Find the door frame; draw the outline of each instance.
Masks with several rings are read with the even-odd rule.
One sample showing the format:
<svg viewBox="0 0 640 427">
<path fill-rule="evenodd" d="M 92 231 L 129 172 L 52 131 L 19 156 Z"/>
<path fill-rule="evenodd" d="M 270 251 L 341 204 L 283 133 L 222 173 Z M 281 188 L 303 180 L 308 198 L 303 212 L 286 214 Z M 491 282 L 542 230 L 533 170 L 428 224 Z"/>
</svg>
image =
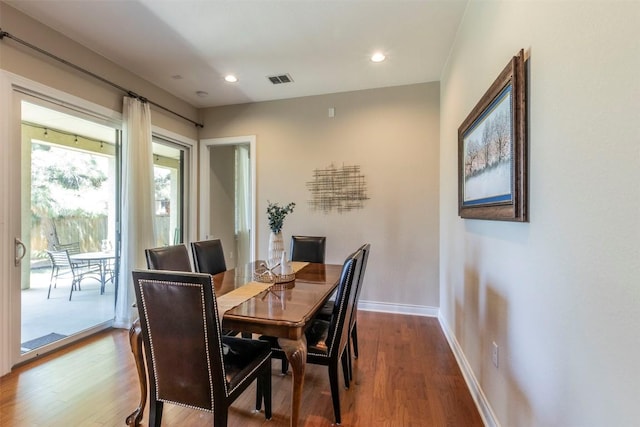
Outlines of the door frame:
<svg viewBox="0 0 640 427">
<path fill-rule="evenodd" d="M 0 218 L 0 359 L 0 376 L 10 372 L 12 366 L 27 360 L 20 355 L 21 324 L 21 313 L 20 286 L 15 285 L 20 283 L 21 266 L 14 263 L 15 251 L 14 238 L 21 235 L 21 202 L 21 186 L 15 184 L 21 173 L 21 162 L 14 160 L 21 158 L 21 147 L 20 126 L 21 118 L 19 93 L 31 95 L 111 123 L 118 129 L 122 118 L 120 113 L 78 97 L 1 69 L 0 72 L 0 150 L 7 154 L 0 157 L 1 172 L 0 199 L 4 201 Z M 91 334 L 92 329 L 77 335 L 79 337 Z M 58 348 L 54 345 L 51 350 Z"/>
<path fill-rule="evenodd" d="M 199 210 L 200 214 L 199 219 L 199 231 L 198 235 L 201 240 L 205 240 L 211 238 L 210 221 L 210 149 L 212 146 L 237 145 L 249 145 L 249 151 L 251 175 L 251 222 L 250 245 L 250 261 L 256 260 L 256 193 L 256 135 L 241 136 L 204 139 L 200 140 L 200 150 L 199 179 L 200 185 Z"/>
</svg>

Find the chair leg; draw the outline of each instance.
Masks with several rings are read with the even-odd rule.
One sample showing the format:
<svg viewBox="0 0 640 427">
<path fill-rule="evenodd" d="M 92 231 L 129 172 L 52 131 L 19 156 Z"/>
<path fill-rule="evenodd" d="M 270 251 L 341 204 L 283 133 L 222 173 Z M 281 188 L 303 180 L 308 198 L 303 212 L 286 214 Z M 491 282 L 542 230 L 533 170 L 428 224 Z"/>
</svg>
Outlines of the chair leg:
<svg viewBox="0 0 640 427">
<path fill-rule="evenodd" d="M 338 367 L 337 362 L 329 364 L 329 376 L 333 405 L 336 424 L 341 424 L 340 405 L 340 400 L 338 382 Z"/>
<path fill-rule="evenodd" d="M 163 401 L 158 401 L 154 399 L 150 399 L 149 410 L 149 427 L 160 427 L 162 418 L 163 406 Z"/>
<path fill-rule="evenodd" d="M 54 273 L 55 267 L 52 267 L 51 275 L 50 280 L 50 281 L 47 298 L 48 299 L 50 298 L 50 294 L 54 277 Z"/>
<path fill-rule="evenodd" d="M 73 279 L 71 285 L 71 287 L 69 297 L 69 301 L 71 301 L 73 291 L 76 285 L 76 281 L 77 280 Z"/>
<path fill-rule="evenodd" d="M 353 344 L 354 356 L 357 360 L 358 356 L 358 350 L 357 329 L 357 321 L 355 321 L 353 325 L 353 327 L 351 331 L 351 339 Z"/>
<path fill-rule="evenodd" d="M 288 371 L 289 364 L 287 359 L 285 358 L 282 359 L 282 363 L 281 370 L 283 375 L 286 375 Z"/>
<path fill-rule="evenodd" d="M 265 418 L 269 421 L 272 417 L 272 401 L 271 366 L 270 363 L 268 367 L 265 371 L 261 389 L 264 398 L 265 414 Z"/>
<path fill-rule="evenodd" d="M 349 389 L 350 384 L 351 374 L 349 364 L 350 354 L 348 348 L 347 349 L 346 347 L 341 356 L 341 360 L 342 366 L 345 385 L 345 389 Z"/>
<path fill-rule="evenodd" d="M 224 408 L 220 408 L 220 410 L 215 410 L 214 413 L 214 421 L 213 425 L 216 426 L 226 427 L 227 426 L 228 416 L 228 407 Z"/>
<path fill-rule="evenodd" d="M 263 390 L 262 392 L 264 385 L 262 376 L 258 376 L 257 378 L 256 385 L 256 403 L 255 407 L 256 411 L 260 411 L 262 406 Z"/>
</svg>

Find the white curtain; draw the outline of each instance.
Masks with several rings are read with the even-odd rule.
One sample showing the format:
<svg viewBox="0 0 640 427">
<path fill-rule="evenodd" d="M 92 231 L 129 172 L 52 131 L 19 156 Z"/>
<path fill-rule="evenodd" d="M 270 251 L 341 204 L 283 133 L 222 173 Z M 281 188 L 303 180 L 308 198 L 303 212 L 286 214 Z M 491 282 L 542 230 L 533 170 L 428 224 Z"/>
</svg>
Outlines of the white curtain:
<svg viewBox="0 0 640 427">
<path fill-rule="evenodd" d="M 146 269 L 144 250 L 155 246 L 154 214 L 155 202 L 150 111 L 149 104 L 132 97 L 124 97 L 123 109 L 122 192 L 121 235 L 121 252 L 119 278 L 119 287 L 116 305 L 115 327 L 128 328 L 137 315 L 137 310 L 131 306 L 135 301 L 135 294 L 133 288 L 132 269 Z"/>
<path fill-rule="evenodd" d="M 235 157 L 236 161 L 236 226 L 237 252 L 237 265 L 242 266 L 250 261 L 251 206 L 250 170 L 249 147 L 240 145 L 236 149 Z"/>
</svg>

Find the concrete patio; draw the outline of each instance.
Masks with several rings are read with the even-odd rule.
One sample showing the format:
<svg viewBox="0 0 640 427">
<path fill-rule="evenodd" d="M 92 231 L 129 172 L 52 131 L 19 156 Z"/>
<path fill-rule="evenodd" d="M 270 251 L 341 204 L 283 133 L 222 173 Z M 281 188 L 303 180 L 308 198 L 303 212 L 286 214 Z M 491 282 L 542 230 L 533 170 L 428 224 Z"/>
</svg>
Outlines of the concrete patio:
<svg viewBox="0 0 640 427">
<path fill-rule="evenodd" d="M 107 279 L 104 294 L 100 295 L 100 281 L 91 277 L 85 278 L 81 284 L 82 290 L 75 290 L 70 302 L 69 297 L 71 279 L 59 279 L 56 288 L 52 288 L 50 298 L 47 299 L 51 271 L 50 267 L 31 269 L 31 288 L 22 291 L 22 321 L 21 344 L 53 333 L 68 336 L 78 333 L 113 319 L 115 303 L 115 291 L 113 282 Z"/>
</svg>

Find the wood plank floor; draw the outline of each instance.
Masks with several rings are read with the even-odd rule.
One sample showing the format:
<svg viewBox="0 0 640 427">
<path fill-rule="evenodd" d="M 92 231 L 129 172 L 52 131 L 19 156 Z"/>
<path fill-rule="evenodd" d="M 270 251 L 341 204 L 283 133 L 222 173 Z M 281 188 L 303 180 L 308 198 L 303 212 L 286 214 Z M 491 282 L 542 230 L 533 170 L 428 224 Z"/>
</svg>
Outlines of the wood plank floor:
<svg viewBox="0 0 640 427">
<path fill-rule="evenodd" d="M 436 318 L 386 314 L 360 311 L 358 319 L 360 358 L 354 361 L 354 382 L 348 391 L 341 387 L 342 426 L 483 426 L 482 421 Z M 129 349 L 127 330 L 110 330 L 18 368 L 0 379 L 0 426 L 124 426 L 126 417 L 137 405 L 138 387 L 133 358 Z M 230 410 L 229 426 L 259 426 L 280 427 L 288 426 L 292 375 L 280 376 L 280 361 L 273 361 L 273 419 L 265 422 L 264 414 L 253 412 L 255 388 L 251 387 L 237 400 Z M 334 419 L 326 367 L 307 365 L 300 425 L 311 427 L 332 425 Z M 212 424 L 212 416 L 206 413 L 165 404 L 163 426 L 206 426 Z M 143 425 L 148 421 L 146 412 Z"/>
</svg>

